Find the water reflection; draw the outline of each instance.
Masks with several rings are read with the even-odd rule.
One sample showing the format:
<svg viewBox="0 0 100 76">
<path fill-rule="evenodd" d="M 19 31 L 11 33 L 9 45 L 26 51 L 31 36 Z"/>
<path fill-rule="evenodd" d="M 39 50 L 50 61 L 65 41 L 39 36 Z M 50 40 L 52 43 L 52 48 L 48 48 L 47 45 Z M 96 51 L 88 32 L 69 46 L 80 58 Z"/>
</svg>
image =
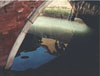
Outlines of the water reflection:
<svg viewBox="0 0 100 76">
<path fill-rule="evenodd" d="M 67 46 L 66 44 L 66 47 L 64 43 L 54 39 L 39 37 L 35 35 L 28 33 L 25 38 L 17 54 L 15 60 L 14 58 L 14 62 L 12 66 L 11 70 L 23 71 L 24 70 L 31 69 L 29 68 L 35 69 L 43 65 L 44 64 L 45 64 L 54 59 L 58 56 L 60 56 L 64 54 L 62 53 L 66 54 L 64 53 L 65 51 Z"/>
<path fill-rule="evenodd" d="M 58 56 L 69 54 L 69 51 L 67 49 L 68 42 L 70 41 L 74 33 L 75 34 L 82 35 L 88 31 L 88 27 L 84 24 L 79 24 L 74 22 L 70 22 L 65 20 L 61 20 L 52 18 L 44 17 L 39 17 L 35 23 L 32 27 L 29 32 L 26 36 L 20 48 L 18 53 L 17 54 L 11 69 L 14 70 L 18 70 L 20 71 L 25 70 L 30 68 L 35 69 L 41 66 L 42 65 L 47 63 Z M 51 22 L 52 22 L 52 24 L 48 24 Z"/>
<path fill-rule="evenodd" d="M 56 56 L 54 56 L 48 53 L 46 49 L 44 47 L 40 46 L 40 47 L 35 50 L 36 51 L 26 52 L 22 52 L 19 54 L 21 55 L 16 57 L 12 66 L 11 70 L 22 71 L 32 68 L 33 69 L 35 69 L 41 66 L 42 65 L 47 63 L 52 60 L 56 58 Z M 30 58 L 25 58 L 25 59 L 21 57 L 28 57 Z"/>
</svg>

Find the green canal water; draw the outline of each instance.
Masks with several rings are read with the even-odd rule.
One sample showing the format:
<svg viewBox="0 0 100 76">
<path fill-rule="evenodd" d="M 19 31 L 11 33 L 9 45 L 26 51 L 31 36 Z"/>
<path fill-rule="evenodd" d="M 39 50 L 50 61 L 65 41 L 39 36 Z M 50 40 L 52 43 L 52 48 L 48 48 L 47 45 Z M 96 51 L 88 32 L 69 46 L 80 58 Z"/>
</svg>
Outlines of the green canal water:
<svg viewBox="0 0 100 76">
<path fill-rule="evenodd" d="M 54 38 L 52 39 L 57 39 L 62 41 L 69 42 L 73 35 L 76 35 L 83 36 L 89 33 L 90 32 L 90 28 L 85 24 L 83 24 L 76 22 L 69 21 L 65 19 L 52 18 L 50 17 L 41 16 L 37 18 L 37 19 L 32 26 L 29 31 L 29 33 L 35 34 L 40 36 Z"/>
</svg>

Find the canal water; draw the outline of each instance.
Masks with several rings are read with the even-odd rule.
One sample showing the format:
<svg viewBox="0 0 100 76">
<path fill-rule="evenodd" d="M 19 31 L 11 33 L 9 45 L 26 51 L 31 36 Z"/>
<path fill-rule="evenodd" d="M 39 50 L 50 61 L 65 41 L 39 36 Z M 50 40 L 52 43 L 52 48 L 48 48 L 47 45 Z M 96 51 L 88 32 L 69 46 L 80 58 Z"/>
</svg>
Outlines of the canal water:
<svg viewBox="0 0 100 76">
<path fill-rule="evenodd" d="M 31 29 L 30 29 L 29 33 L 34 35 L 34 36 L 38 35 L 39 37 L 39 34 L 41 38 L 40 39 L 42 38 L 44 41 L 41 42 L 44 42 L 45 46 L 48 45 L 46 46 L 51 48 L 48 48 L 52 50 L 50 51 L 55 50 L 52 48 L 55 48 L 55 42 L 54 42 L 51 40 L 50 39 L 48 40 L 45 39 L 45 40 L 41 37 L 43 37 L 42 35 L 46 36 L 47 37 L 54 38 L 54 40 L 59 39 L 62 41 L 64 41 L 68 43 L 71 39 L 74 32 L 75 33 L 80 32 L 78 33 L 86 32 L 88 29 L 85 24 L 80 24 L 76 22 L 74 22 L 68 21 L 64 19 L 60 19 L 48 17 L 47 17 L 42 16 L 38 17 L 34 24 L 33 24 Z M 22 42 L 24 42 L 23 45 L 23 49 L 21 49 L 22 52 L 20 52 L 20 55 L 15 58 L 14 61 L 13 66 L 12 64 L 11 70 L 22 71 L 26 70 L 31 68 L 34 69 L 38 68 L 44 64 L 45 64 L 52 60 L 56 58 L 56 56 L 54 55 L 52 55 L 46 51 L 48 50 L 42 46 L 38 46 L 35 50 L 27 52 L 25 52 L 22 50 L 27 47 L 29 47 L 26 49 L 29 49 L 31 45 L 34 48 L 33 46 L 35 46 L 39 45 L 38 41 L 39 43 L 38 37 L 34 37 L 32 38 L 34 39 L 29 38 L 29 37 Z M 33 39 L 33 41 L 34 44 L 30 44 L 32 43 L 29 44 L 29 41 L 30 43 Z"/>
<path fill-rule="evenodd" d="M 60 40 L 62 41 L 69 42 L 74 34 L 81 35 L 83 35 L 89 33 L 90 29 L 87 25 L 83 23 L 78 23 L 81 21 L 77 22 L 73 21 L 69 21 L 66 19 L 50 18 L 52 17 L 39 16 L 41 17 L 38 17 L 32 26 L 29 31 L 29 33 L 35 34 L 35 35 L 47 37 Z"/>
<path fill-rule="evenodd" d="M 31 51 L 27 51 L 27 52 L 22 50 L 19 55 L 15 58 L 14 62 L 11 68 L 11 70 L 15 70 L 14 71 L 12 75 L 12 72 L 10 76 L 43 76 L 98 76 L 98 43 L 99 37 L 97 37 L 94 35 L 89 35 L 85 37 L 81 37 L 71 40 L 71 41 L 67 49 L 68 50 L 70 51 L 70 55 L 64 55 L 57 57 L 59 56 L 52 55 L 46 51 L 48 50 L 40 45 L 39 44 L 38 48 Z M 34 32 L 33 28 L 32 28 L 30 33 L 34 35 L 41 35 L 41 32 L 42 34 L 46 31 L 44 30 L 48 31 L 48 26 L 44 25 L 45 23 L 50 25 L 50 23 L 52 24 L 51 27 L 49 25 L 49 29 L 51 29 L 53 28 L 52 32 L 53 32 L 52 34 L 55 34 L 54 31 L 55 33 L 55 28 L 52 27 L 58 27 L 59 30 L 56 29 L 57 32 L 56 33 L 59 32 L 60 28 L 62 31 L 60 32 L 62 32 L 61 34 L 57 34 L 58 35 L 60 36 L 57 36 L 62 38 L 62 37 L 66 38 L 69 35 L 65 35 L 69 32 L 66 33 L 66 29 L 70 29 L 77 30 L 73 28 L 79 28 L 78 29 L 78 31 L 76 33 L 80 31 L 86 31 L 89 29 L 85 26 L 87 25 L 82 25 L 74 22 L 70 23 L 72 22 L 66 21 L 64 20 L 65 23 L 63 23 L 63 20 L 53 19 L 53 21 L 52 20 L 52 18 L 43 17 L 39 17 L 35 23 L 36 24 L 33 24 L 38 31 L 37 32 L 39 33 L 35 34 L 32 32 Z M 51 38 L 56 39 L 56 35 L 50 36 L 52 35 L 48 33 L 50 32 L 48 32 L 45 34 L 49 37 L 47 38 Z M 28 43 L 26 38 L 25 42 L 26 46 L 25 47 L 29 46 L 30 48 L 30 46 Z M 60 23 L 67 24 L 62 26 L 61 28 Z M 39 30 L 42 26 L 46 28 L 41 30 Z M 64 35 L 60 35 L 63 33 L 63 29 L 64 27 Z M 80 25 L 80 27 L 76 27 L 78 26 L 76 25 Z M 38 22 L 38 21 L 42 21 L 39 23 Z M 35 42 L 38 42 L 36 39 Z M 46 18 L 46 22 L 44 21 Z M 36 45 L 36 43 L 32 45 Z M 28 41 L 30 40 L 32 40 L 28 38 L 29 39 Z M 40 25 L 41 22 L 42 25 Z M 16 75 L 13 75 L 14 73 Z M 71 26 L 72 28 L 69 27 Z M 52 37 L 55 36 L 54 38 Z M 52 21 L 53 23 L 51 23 Z M 68 24 L 68 28 L 67 26 Z M 32 27 L 34 27 L 33 25 Z M 44 31 L 42 32 L 40 31 Z M 41 37 L 43 36 L 39 36 Z M 65 37 L 63 36 L 67 36 Z M 34 43 L 34 40 L 33 41 Z M 29 70 L 30 69 L 32 70 Z"/>
<path fill-rule="evenodd" d="M 68 45 L 68 43 L 71 39 L 74 33 L 76 33 L 83 34 L 83 33 L 88 31 L 89 30 L 87 26 L 84 24 L 80 24 L 76 22 L 66 21 L 68 20 L 62 19 L 53 18 L 49 17 L 41 16 L 37 18 L 37 19 L 30 29 L 29 32 L 31 35 L 28 34 L 23 42 L 21 47 L 19 48 L 24 48 L 19 50 L 23 52 L 21 52 L 20 51 L 20 55 L 15 58 L 14 61 L 13 66 L 12 64 L 11 70 L 22 71 L 26 70 L 31 68 L 34 69 L 38 68 L 44 64 L 45 64 L 52 60 L 56 58 L 56 56 L 55 55 L 51 55 L 51 54 L 47 52 L 47 48 L 45 48 L 39 43 L 39 39 L 43 39 L 43 36 L 49 38 L 56 40 L 59 40 L 67 42 Z M 41 42 L 47 42 L 43 44 L 46 44 L 44 45 L 48 47 L 50 46 L 49 50 L 50 49 L 56 48 L 54 47 L 56 46 L 52 46 L 50 45 L 55 45 L 55 43 L 53 42 L 45 39 L 45 40 Z M 30 47 L 37 48 L 32 51 L 27 52 L 24 52 L 24 50 L 22 49 L 26 48 L 30 50 Z M 45 45 L 49 43 L 52 43 L 48 45 Z M 34 37 L 31 38 L 32 34 Z M 37 46 L 38 47 L 33 47 L 33 46 Z M 40 36 L 40 38 L 38 37 L 36 36 Z"/>
<path fill-rule="evenodd" d="M 35 69 L 41 66 L 42 65 L 47 63 L 52 60 L 56 58 L 56 56 L 50 55 L 46 50 L 44 47 L 40 46 L 40 47 L 33 51 L 29 52 L 21 52 L 20 56 L 16 57 L 14 60 L 14 62 L 11 68 L 11 70 L 22 71 L 32 68 L 33 69 Z M 25 59 L 21 58 L 25 56 L 29 57 L 27 58 L 23 58 Z"/>
</svg>

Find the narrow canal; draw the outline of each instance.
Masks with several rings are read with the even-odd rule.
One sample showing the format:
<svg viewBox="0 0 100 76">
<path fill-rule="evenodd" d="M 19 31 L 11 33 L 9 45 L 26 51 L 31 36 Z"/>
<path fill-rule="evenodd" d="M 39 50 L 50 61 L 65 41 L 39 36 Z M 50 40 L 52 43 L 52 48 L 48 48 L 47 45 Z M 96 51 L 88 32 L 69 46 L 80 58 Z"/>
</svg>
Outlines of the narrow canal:
<svg viewBox="0 0 100 76">
<path fill-rule="evenodd" d="M 55 46 L 56 39 L 57 40 L 59 40 L 66 43 L 63 44 L 68 44 L 68 41 L 69 43 L 74 33 L 78 34 L 79 32 L 79 34 L 88 33 L 86 32 L 90 29 L 84 24 L 80 24 L 76 22 L 74 22 L 68 21 L 64 19 L 60 19 L 48 17 L 41 16 L 39 17 L 37 19 L 31 28 L 29 32 L 31 34 L 35 36 L 37 36 L 42 37 L 39 39 L 42 39 L 42 43 L 35 49 L 36 50 L 30 51 L 30 48 L 29 51 L 29 52 L 22 52 L 21 51 L 20 56 L 16 57 L 13 64 L 12 69 L 13 70 L 23 71 L 28 69 L 31 68 L 35 69 L 41 66 L 42 65 L 47 63 L 52 60 L 56 58 L 57 57 L 53 55 L 49 55 L 51 54 L 47 52 L 48 48 L 49 50 L 52 54 L 55 51 L 59 51 L 55 49 L 58 49 Z M 39 42 L 38 37 L 33 37 L 33 39 L 32 39 L 34 44 L 27 44 L 32 40 L 29 38 L 25 40 L 24 39 L 23 48 L 29 48 L 31 47 L 29 46 L 34 46 L 32 47 L 35 48 L 34 45 L 35 46 L 39 45 L 38 40 Z M 46 46 L 47 48 L 45 48 L 42 46 L 41 46 L 42 44 Z M 19 50 L 23 51 L 25 50 L 21 49 Z M 63 45 L 62 43 L 61 45 Z M 62 49 L 61 51 L 63 51 Z M 45 37 L 47 38 L 44 38 Z"/>
<path fill-rule="evenodd" d="M 98 52 L 98 39 L 95 40 L 93 36 L 89 37 L 87 37 L 89 32 L 89 28 L 84 24 L 80 24 L 76 22 L 71 22 L 66 20 L 58 19 L 47 17 L 38 17 L 38 18 L 33 25 L 28 33 L 34 36 L 32 41 L 31 42 L 31 38 L 25 39 L 23 43 L 24 44 L 24 48 L 27 49 L 27 47 L 33 46 L 36 49 L 31 49 L 27 51 L 22 51 L 24 50 L 22 44 L 22 48 L 20 49 L 21 51 L 15 59 L 13 64 L 11 68 L 11 70 L 15 70 L 11 72 L 11 76 L 48 76 L 97 76 L 97 65 L 98 61 L 96 60 L 97 58 Z M 47 43 L 51 42 L 52 43 L 45 46 L 47 46 L 50 48 L 54 48 L 55 46 L 48 46 L 52 44 L 53 45 L 55 45 L 54 44 L 56 40 L 66 43 L 69 45 L 69 41 L 70 42 L 70 46 L 68 46 L 67 50 L 71 51 L 66 55 L 56 56 L 58 55 L 52 55 L 52 54 L 48 52 L 48 49 L 42 46 L 41 41 L 45 43 L 45 42 Z M 80 36 L 82 33 L 82 35 L 87 34 L 87 36 L 85 37 L 80 37 L 76 39 L 74 40 L 75 39 L 70 40 L 72 37 L 73 39 L 73 34 L 77 34 Z M 34 42 L 30 45 L 29 43 Z M 67 38 L 68 37 L 70 38 Z M 37 43 L 39 44 L 36 44 Z"/>
</svg>

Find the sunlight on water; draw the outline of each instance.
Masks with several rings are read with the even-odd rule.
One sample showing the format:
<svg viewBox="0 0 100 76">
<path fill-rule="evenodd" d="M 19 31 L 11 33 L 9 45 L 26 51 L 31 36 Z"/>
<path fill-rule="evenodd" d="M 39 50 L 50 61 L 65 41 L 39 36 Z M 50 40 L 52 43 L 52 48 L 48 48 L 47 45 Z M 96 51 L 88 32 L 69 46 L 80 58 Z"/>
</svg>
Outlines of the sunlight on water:
<svg viewBox="0 0 100 76">
<path fill-rule="evenodd" d="M 55 31 L 53 30 L 58 31 L 58 30 L 61 31 L 62 30 L 67 33 L 67 32 L 70 33 L 70 32 L 77 33 L 84 33 L 88 31 L 89 31 L 89 29 L 87 25 L 85 24 L 81 24 L 77 22 L 68 21 L 64 19 L 60 19 L 47 17 L 39 16 L 41 17 L 38 17 L 36 21 L 34 23 L 31 29 L 34 30 L 40 31 L 38 30 L 43 31 L 41 30 L 45 29 L 45 31 L 51 31 L 49 30 L 53 31 L 51 30 Z"/>
<path fill-rule="evenodd" d="M 29 33 L 37 35 L 41 37 L 45 37 L 46 36 L 47 37 L 48 35 L 48 38 L 51 38 L 62 41 L 67 42 L 67 43 L 70 42 L 71 38 L 72 40 L 73 35 L 77 35 L 81 36 L 88 35 L 89 34 L 91 30 L 90 29 L 86 24 L 82 24 L 77 22 L 71 21 L 69 21 L 65 19 L 60 19 L 48 17 L 41 16 L 37 18 L 37 19 L 32 26 L 29 31 Z"/>
</svg>

